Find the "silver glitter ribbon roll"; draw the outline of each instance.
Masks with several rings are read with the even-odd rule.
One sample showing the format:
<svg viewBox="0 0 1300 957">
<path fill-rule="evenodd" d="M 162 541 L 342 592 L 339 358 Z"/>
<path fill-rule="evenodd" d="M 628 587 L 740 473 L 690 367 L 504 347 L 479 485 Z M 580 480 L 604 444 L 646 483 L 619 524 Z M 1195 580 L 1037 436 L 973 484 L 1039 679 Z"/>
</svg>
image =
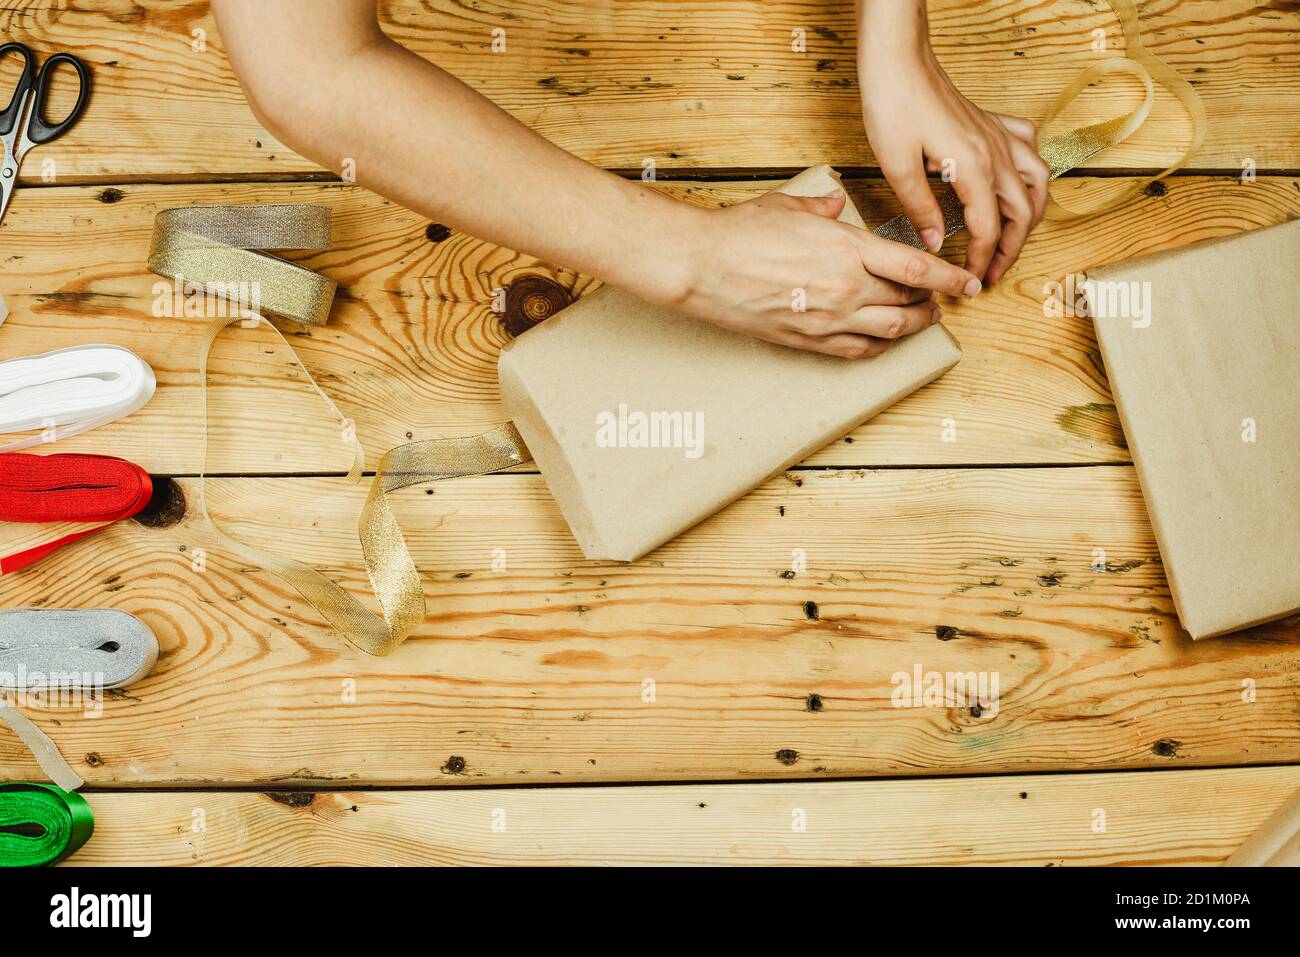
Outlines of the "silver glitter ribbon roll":
<svg viewBox="0 0 1300 957">
<path fill-rule="evenodd" d="M 0 611 L 0 718 L 19 736 L 54 783 L 65 790 L 74 790 L 85 784 L 58 751 L 56 744 L 19 710 L 16 704 L 33 695 L 53 698 L 69 692 L 80 696 L 128 686 L 147 675 L 156 663 L 159 651 L 156 637 L 146 624 L 128 613 L 106 609 L 79 610 L 19 609 Z"/>
</svg>

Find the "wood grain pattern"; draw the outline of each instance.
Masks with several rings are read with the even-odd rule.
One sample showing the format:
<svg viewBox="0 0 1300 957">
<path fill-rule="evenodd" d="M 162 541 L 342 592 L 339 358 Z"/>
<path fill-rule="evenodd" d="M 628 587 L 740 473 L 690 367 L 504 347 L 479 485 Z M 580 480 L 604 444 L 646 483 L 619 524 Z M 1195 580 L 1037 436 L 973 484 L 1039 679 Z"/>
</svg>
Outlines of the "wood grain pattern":
<svg viewBox="0 0 1300 957">
<path fill-rule="evenodd" d="M 33 705 L 26 709 L 94 788 L 97 835 L 71 864 L 817 863 L 1192 864 L 1221 862 L 1300 782 L 1300 744 L 1300 617 L 1195 645 L 1179 627 L 1087 319 L 1045 315 L 1046 284 L 1086 267 L 1300 216 L 1300 180 L 1282 174 L 1239 183 L 1242 163 L 1288 175 L 1300 168 L 1300 11 L 1263 0 L 1149 0 L 1142 4 L 1143 40 L 1198 87 L 1211 117 L 1205 145 L 1187 174 L 1094 220 L 1045 224 L 1002 286 L 946 313 L 967 354 L 955 371 L 638 563 L 583 561 L 539 476 L 526 471 L 403 491 L 395 501 L 430 602 L 425 624 L 394 656 L 375 660 L 348 648 L 288 586 L 222 555 L 197 513 L 195 481 L 180 479 L 177 524 L 121 523 L 0 582 L 0 607 L 117 607 L 137 614 L 158 633 L 163 652 L 154 675 L 108 699 L 100 716 Z M 0 360 L 98 340 L 132 348 L 159 372 L 159 393 L 143 412 L 56 448 L 122 454 L 158 474 L 193 475 L 200 465 L 195 349 L 205 319 L 157 316 L 145 261 L 154 213 L 175 204 L 315 202 L 335 209 L 335 250 L 294 257 L 340 281 L 339 301 L 325 329 L 286 329 L 311 372 L 356 423 L 373 468 L 385 448 L 415 438 L 472 433 L 502 421 L 494 364 L 505 335 L 489 307 L 493 291 L 524 275 L 546 275 L 581 296 L 595 281 L 421 220 L 329 174 L 275 141 L 250 115 L 205 0 L 15 0 L 0 9 L 0 33 L 46 52 L 72 50 L 92 64 L 96 89 L 85 119 L 66 139 L 32 153 L 0 233 L 0 289 L 13 313 L 0 331 Z M 791 170 L 822 162 L 864 169 L 875 164 L 859 120 L 850 0 L 701 3 L 382 1 L 380 16 L 391 37 L 450 70 L 557 143 L 608 169 L 658 168 L 661 189 L 706 206 L 752 198 L 774 182 L 673 182 L 673 173 Z M 354 525 L 365 489 L 313 473 L 342 473 L 350 452 L 283 349 L 264 331 L 233 329 L 214 353 L 213 471 L 208 499 L 229 532 L 302 559 L 369 597 Z M 936 51 L 960 88 L 982 106 L 1036 118 L 1093 54 L 1090 30 L 1103 28 L 1113 57 L 1119 34 L 1104 4 L 1089 0 L 931 0 Z M 1164 166 L 1188 133 L 1179 108 L 1163 93 L 1147 127 L 1088 167 L 1115 173 Z M 896 679 L 915 671 L 996 676 L 997 700 L 894 706 Z M 1134 101 L 1121 85 L 1090 90 L 1068 124 L 1114 116 Z M 15 737 L 0 729 L 0 780 L 41 773 Z M 872 179 L 851 186 L 870 223 L 898 210 L 884 183 Z M 0 524 L 0 553 L 48 538 L 56 528 Z M 1063 201 L 1125 187 L 1122 177 L 1059 181 Z M 474 785 L 636 782 L 675 786 L 482 790 Z M 494 27 L 506 29 L 507 54 L 489 52 Z M 256 793 L 227 787 L 355 789 Z M 72 101 L 61 83 L 52 113 Z"/>
<path fill-rule="evenodd" d="M 851 0 L 701 3 L 525 0 L 509 4 L 444 0 L 387 0 L 379 6 L 389 36 L 452 72 L 561 146 L 607 168 L 639 169 L 650 158 L 663 169 L 790 168 L 825 162 L 861 166 L 875 164 L 861 127 Z M 208 3 L 197 0 L 109 0 L 91 5 L 71 0 L 19 0 L 0 10 L 0 33 L 43 50 L 70 49 L 87 59 L 95 72 L 96 95 L 82 124 L 64 140 L 34 154 L 23 173 L 26 182 L 40 181 L 48 158 L 60 183 L 176 178 L 298 175 L 319 169 L 277 142 L 254 120 L 226 58 Z M 1262 170 L 1300 168 L 1300 136 L 1293 119 L 1300 107 L 1300 17 L 1292 5 L 1253 0 L 1163 0 L 1141 4 L 1145 44 L 1194 83 L 1206 102 L 1211 129 L 1193 167 L 1237 171 L 1248 157 Z M 1104 4 L 1082 0 L 932 0 L 929 5 L 936 52 L 960 89 L 984 108 L 1040 119 L 1059 91 L 1094 59 L 1091 30 L 1106 30 L 1108 56 L 1119 56 L 1119 28 Z M 1174 99 L 1161 92 L 1153 118 L 1129 143 L 1097 158 L 1092 168 L 1161 168 L 1178 155 L 1189 127 Z M 1120 82 L 1089 93 L 1075 119 L 1094 122 L 1131 108 L 1136 92 Z M 493 29 L 505 29 L 506 53 L 492 53 Z M 803 53 L 792 50 L 796 30 L 805 38 Z M 340 142 L 339 157 L 354 155 Z"/>
<path fill-rule="evenodd" d="M 156 673 L 108 704 L 100 719 L 37 710 L 32 716 L 52 737 L 94 787 L 254 785 L 470 784 L 752 779 L 1233 765 L 1300 761 L 1300 618 L 1195 644 L 1177 627 L 1131 467 L 793 472 L 781 477 L 636 564 L 584 562 L 538 476 L 504 474 L 400 492 L 396 507 L 426 587 L 429 617 L 398 653 L 377 660 L 350 650 L 287 586 L 224 558 L 194 517 L 166 530 L 120 524 L 23 572 L 0 578 L 0 605 L 108 606 L 136 613 L 157 631 L 163 651 Z M 368 594 L 354 527 L 363 491 L 335 479 L 277 478 L 211 482 L 213 512 L 232 534 L 315 564 L 349 588 Z M 895 707 L 895 674 L 924 671 L 997 675 L 997 707 L 940 701 Z M 20 744 L 0 735 L 0 766 L 19 778 L 38 772 Z M 33 529 L 0 525 L 0 547 L 34 539 Z"/>
<path fill-rule="evenodd" d="M 96 818 L 95 836 L 68 865 L 266 865 L 762 865 L 1220 865 L 1300 783 L 1300 767 L 998 777 L 945 780 L 462 791 L 225 792 L 90 794 Z"/>
<path fill-rule="evenodd" d="M 543 274 L 580 293 L 594 288 L 590 280 L 457 233 L 438 243 L 429 240 L 427 222 L 360 189 L 338 185 L 234 185 L 53 188 L 20 192 L 0 231 L 4 259 L 0 289 L 13 313 L 0 332 L 0 360 L 98 340 L 131 348 L 154 366 L 160 389 L 150 405 L 129 419 L 59 445 L 63 450 L 114 451 L 160 474 L 197 474 L 201 437 L 196 376 L 198 337 L 207 319 L 153 316 L 155 278 L 145 268 L 154 215 L 161 209 L 184 204 L 305 202 L 329 205 L 335 212 L 335 250 L 302 260 L 341 282 L 341 291 L 329 326 L 310 330 L 288 326 L 301 359 L 356 425 L 373 467 L 386 449 L 410 439 L 477 432 L 504 421 L 496 384 L 496 357 L 506 334 L 491 309 L 493 291 L 524 275 Z M 818 466 L 1114 462 L 1128 459 L 1088 319 L 1044 315 L 1047 285 L 1086 267 L 1300 216 L 1300 180 L 1267 176 L 1247 185 L 1227 177 L 1187 178 L 1095 219 L 1045 224 L 1032 238 L 1021 261 L 1002 285 L 967 303 L 949 303 L 946 320 L 966 352 L 955 370 L 808 460 Z M 213 368 L 213 470 L 237 474 L 343 471 L 352 458 L 334 422 L 269 331 L 233 329 L 218 343 Z M 771 183 L 663 184 L 659 187 L 695 203 L 716 204 L 752 198 L 776 184 Z M 852 191 L 869 222 L 881 222 L 898 209 L 880 182 L 859 182 Z M 1122 178 L 1059 182 L 1062 202 L 1124 186 Z M 956 441 L 944 442 L 945 419 L 956 424 Z"/>
</svg>

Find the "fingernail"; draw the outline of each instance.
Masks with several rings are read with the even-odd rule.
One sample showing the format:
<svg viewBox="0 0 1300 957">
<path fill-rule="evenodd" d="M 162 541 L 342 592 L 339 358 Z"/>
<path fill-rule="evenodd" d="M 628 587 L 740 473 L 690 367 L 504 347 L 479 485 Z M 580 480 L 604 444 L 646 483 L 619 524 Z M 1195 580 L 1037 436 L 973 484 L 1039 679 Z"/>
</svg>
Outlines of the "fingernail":
<svg viewBox="0 0 1300 957">
<path fill-rule="evenodd" d="M 927 227 L 919 232 L 919 237 L 929 251 L 934 252 L 938 251 L 942 244 L 942 234 L 940 230 L 934 227 Z"/>
<path fill-rule="evenodd" d="M 937 305 L 933 305 L 932 312 L 931 325 L 938 323 L 942 319 L 943 313 L 942 309 Z"/>
<path fill-rule="evenodd" d="M 971 278 L 965 285 L 963 291 L 966 296 L 975 296 L 981 291 L 982 285 L 978 278 Z"/>
</svg>

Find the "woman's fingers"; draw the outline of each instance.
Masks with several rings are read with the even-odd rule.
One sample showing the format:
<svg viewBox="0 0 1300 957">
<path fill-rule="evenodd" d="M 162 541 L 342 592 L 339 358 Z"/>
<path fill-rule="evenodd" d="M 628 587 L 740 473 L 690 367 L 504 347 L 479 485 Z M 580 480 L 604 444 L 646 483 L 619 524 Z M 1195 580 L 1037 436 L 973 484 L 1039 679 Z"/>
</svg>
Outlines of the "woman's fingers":
<svg viewBox="0 0 1300 957">
<path fill-rule="evenodd" d="M 1038 152 L 1038 127 L 1027 119 L 999 114 L 990 114 L 1009 132 L 1008 145 L 1012 160 L 1031 195 L 1035 211 L 1034 226 L 1041 222 L 1046 208 L 1050 171 L 1046 163 Z"/>
<path fill-rule="evenodd" d="M 870 305 L 857 310 L 845 319 L 832 322 L 829 327 L 838 330 L 821 336 L 799 331 L 789 331 L 774 341 L 793 347 L 851 359 L 868 358 L 883 353 L 895 339 L 920 331 L 939 321 L 942 314 L 937 304 L 927 301 L 904 306 Z"/>
<path fill-rule="evenodd" d="M 1007 270 L 1016 260 L 1035 222 L 1034 206 L 1028 189 L 1014 166 L 1008 165 L 998 169 L 996 184 L 1000 210 L 1003 220 L 997 251 L 991 261 L 985 278 L 987 283 L 992 284 L 1000 280 Z"/>
<path fill-rule="evenodd" d="M 909 286 L 866 272 L 865 277 L 867 281 L 858 300 L 858 306 L 879 305 L 900 306 L 929 301 L 934 298 L 934 293 L 929 289 Z"/>
<path fill-rule="evenodd" d="M 879 156 L 882 171 L 889 185 L 901 203 L 903 211 L 914 227 L 920 239 L 930 251 L 937 252 L 942 244 L 944 231 L 943 215 L 926 176 L 925 159 L 921 152 L 900 157 L 886 152 Z"/>
<path fill-rule="evenodd" d="M 985 278 L 990 284 L 998 282 L 1017 259 L 1029 234 L 1041 221 L 1045 213 L 1048 195 L 1049 171 L 1036 149 L 1036 128 L 1027 120 L 995 114 L 995 118 L 1007 131 L 1006 144 L 1010 169 L 1005 164 L 997 171 L 997 186 L 1000 211 L 1003 217 L 1003 231 L 997 252 L 990 264 Z"/>
<path fill-rule="evenodd" d="M 937 303 L 927 301 L 905 306 L 870 305 L 859 309 L 849 316 L 843 325 L 842 331 L 888 340 L 892 340 L 917 332 L 939 321 L 942 314 Z"/>
<path fill-rule="evenodd" d="M 858 236 L 863 266 L 871 273 L 911 288 L 929 290 L 955 296 L 973 296 L 981 289 L 980 281 L 973 273 L 926 252 L 861 231 Z"/>
<path fill-rule="evenodd" d="M 998 248 L 1002 231 L 1002 222 L 995 185 L 995 170 L 991 158 L 957 160 L 956 171 L 951 183 L 963 205 L 965 222 L 969 235 L 966 263 L 967 270 L 981 281 L 985 276 L 989 265 Z"/>
<path fill-rule="evenodd" d="M 748 201 L 759 206 L 784 209 L 792 211 L 806 212 L 832 219 L 838 218 L 847 201 L 846 192 L 838 188 L 822 196 L 811 197 L 799 196 L 774 191 Z"/>
<path fill-rule="evenodd" d="M 1034 211 L 1033 225 L 1037 226 L 1043 219 L 1046 209 L 1050 176 L 1050 172 L 1046 164 L 1036 150 L 1020 140 L 1011 140 L 1012 158 L 1023 182 L 1029 191 Z"/>
<path fill-rule="evenodd" d="M 891 343 L 887 340 L 857 334 L 845 333 L 837 334 L 814 340 L 810 344 L 801 347 L 826 354 L 848 359 L 869 358 L 883 353 Z"/>
<path fill-rule="evenodd" d="M 1030 120 L 1020 117 L 997 113 L 990 113 L 1008 132 L 1037 151 L 1038 141 L 1038 130 L 1036 125 Z"/>
</svg>

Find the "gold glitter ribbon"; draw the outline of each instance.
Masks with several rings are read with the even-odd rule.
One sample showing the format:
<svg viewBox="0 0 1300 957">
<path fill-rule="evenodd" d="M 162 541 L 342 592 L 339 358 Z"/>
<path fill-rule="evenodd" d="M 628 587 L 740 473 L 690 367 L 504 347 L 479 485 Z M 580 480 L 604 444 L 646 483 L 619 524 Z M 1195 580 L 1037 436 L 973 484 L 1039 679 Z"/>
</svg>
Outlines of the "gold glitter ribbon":
<svg viewBox="0 0 1300 957">
<path fill-rule="evenodd" d="M 236 300 L 239 286 L 256 289 L 260 307 L 305 325 L 325 325 L 336 289 L 336 282 L 263 250 L 327 250 L 331 242 L 331 214 L 329 208 L 299 204 L 289 205 L 188 207 L 164 210 L 157 215 L 148 264 L 151 271 L 190 286 L 197 291 L 235 291 L 227 298 Z"/>
<path fill-rule="evenodd" d="M 378 616 L 336 583 L 305 564 L 243 543 L 224 532 L 209 516 L 205 491 L 208 446 L 207 369 L 211 348 L 223 329 L 243 318 L 237 314 L 216 319 L 204 330 L 198 355 L 204 447 L 199 483 L 199 508 L 221 546 L 248 563 L 260 566 L 289 584 L 353 645 L 368 654 L 385 655 L 394 650 L 425 618 L 426 609 L 422 584 L 388 499 L 388 492 L 431 481 L 487 473 L 525 463 L 530 457 L 518 432 L 508 423 L 476 436 L 413 442 L 394 448 L 382 457 L 361 513 L 358 528 L 368 575 L 383 616 Z M 271 255 L 265 250 L 323 250 L 330 246 L 330 211 L 323 207 L 286 205 L 282 206 L 194 207 L 162 211 L 157 217 L 148 267 L 197 291 L 255 290 L 261 307 L 303 324 L 320 325 L 327 320 L 336 284 L 307 269 Z M 358 481 L 364 465 L 364 451 L 352 426 L 306 370 L 284 334 L 260 314 L 252 318 L 274 330 L 340 423 L 341 434 L 352 439 L 355 451 L 348 479 Z"/>
<path fill-rule="evenodd" d="M 1125 140 L 1145 122 L 1155 101 L 1153 80 L 1178 99 L 1192 121 L 1192 134 L 1185 150 L 1170 166 L 1147 180 L 1139 181 L 1097 203 L 1081 209 L 1067 209 L 1048 196 L 1052 219 L 1070 219 L 1094 214 L 1115 208 L 1156 180 L 1164 178 L 1184 165 L 1201 147 L 1209 122 L 1201 98 L 1189 82 L 1144 47 L 1140 38 L 1138 15 L 1132 0 L 1107 0 L 1121 27 L 1126 56 L 1103 60 L 1085 69 L 1059 95 L 1040 125 L 1043 129 L 1089 86 L 1111 74 L 1128 74 L 1136 77 L 1144 87 L 1144 99 L 1136 109 L 1113 119 L 1075 129 L 1039 140 L 1039 154 L 1048 165 L 1051 181 L 1079 166 L 1096 154 Z M 965 229 L 964 210 L 957 194 L 948 189 L 937 197 L 944 220 L 944 239 Z M 878 235 L 924 250 L 925 246 L 905 215 L 898 215 L 873 231 Z"/>
</svg>

